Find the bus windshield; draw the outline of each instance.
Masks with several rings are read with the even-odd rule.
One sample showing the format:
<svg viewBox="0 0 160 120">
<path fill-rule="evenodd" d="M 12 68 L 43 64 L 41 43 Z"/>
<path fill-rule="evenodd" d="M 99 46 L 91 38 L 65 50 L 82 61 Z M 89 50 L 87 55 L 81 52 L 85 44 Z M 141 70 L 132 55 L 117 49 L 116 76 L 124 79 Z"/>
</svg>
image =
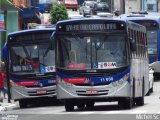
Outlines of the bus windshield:
<svg viewBox="0 0 160 120">
<path fill-rule="evenodd" d="M 10 67 L 12 72 L 15 73 L 42 73 L 51 72 L 55 72 L 55 51 L 50 49 L 49 44 L 45 44 L 47 43 L 43 44 L 36 44 L 21 46 L 23 45 L 17 46 L 12 46 L 10 49 L 10 55 L 11 63 Z"/>
<path fill-rule="evenodd" d="M 126 66 L 128 62 L 127 61 L 126 42 L 125 35 L 112 35 L 101 34 L 97 35 L 70 35 L 72 36 L 66 35 L 62 35 L 58 36 L 58 43 L 59 41 L 61 46 L 58 48 L 60 52 L 58 58 L 59 59 L 58 68 L 67 69 L 79 69 L 77 70 L 84 69 L 111 69 L 115 68 L 122 67 Z"/>
<path fill-rule="evenodd" d="M 133 21 L 142 25 L 146 27 L 147 31 L 147 44 L 149 57 L 157 54 L 158 51 L 157 50 L 158 45 L 157 47 L 158 42 L 157 44 L 158 38 L 158 27 L 159 27 L 157 22 L 150 20 L 138 20 L 134 21 L 133 19 Z"/>
<path fill-rule="evenodd" d="M 148 30 L 147 33 L 147 39 L 148 49 L 148 53 L 149 55 L 156 54 L 157 54 L 157 43 L 158 35 L 157 30 Z"/>
</svg>

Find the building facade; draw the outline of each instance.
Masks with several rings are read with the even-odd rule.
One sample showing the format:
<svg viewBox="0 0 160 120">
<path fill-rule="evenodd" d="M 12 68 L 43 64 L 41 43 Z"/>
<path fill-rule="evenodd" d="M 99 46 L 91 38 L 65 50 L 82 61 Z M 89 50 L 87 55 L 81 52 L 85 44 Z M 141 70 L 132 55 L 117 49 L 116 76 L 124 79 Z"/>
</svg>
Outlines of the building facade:
<svg viewBox="0 0 160 120">
<path fill-rule="evenodd" d="M 1 52 L 4 44 L 7 38 L 7 35 L 11 32 L 17 31 L 18 29 L 18 11 L 16 7 L 15 7 L 10 3 L 5 0 L 1 0 L 0 7 L 0 11 L 1 23 L 4 22 L 2 23 L 4 24 L 0 24 L 1 28 L 2 28 L 4 29 L 0 29 L 0 61 L 1 59 Z"/>
<path fill-rule="evenodd" d="M 159 0 L 141 0 L 141 4 L 142 6 L 141 7 L 143 11 L 156 12 L 158 11 L 158 4 Z"/>
</svg>

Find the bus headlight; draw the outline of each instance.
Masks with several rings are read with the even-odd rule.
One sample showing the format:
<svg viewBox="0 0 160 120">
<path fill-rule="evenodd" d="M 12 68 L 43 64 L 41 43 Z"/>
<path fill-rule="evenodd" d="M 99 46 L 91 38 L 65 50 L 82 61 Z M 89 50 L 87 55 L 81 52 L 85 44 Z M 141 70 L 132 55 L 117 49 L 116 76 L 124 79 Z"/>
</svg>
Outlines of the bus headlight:
<svg viewBox="0 0 160 120">
<path fill-rule="evenodd" d="M 57 85 L 61 82 L 61 78 L 58 76 L 56 76 L 56 85 Z"/>
<path fill-rule="evenodd" d="M 61 84 L 65 85 L 66 86 L 71 86 L 74 85 L 68 82 L 64 82 L 66 81 L 64 80 L 58 76 L 56 76 L 56 85 Z"/>
<path fill-rule="evenodd" d="M 119 80 L 118 79 L 118 84 L 121 85 L 127 81 L 129 76 L 129 74 L 126 74 L 124 77 Z"/>
<path fill-rule="evenodd" d="M 117 82 L 113 82 L 112 85 L 114 87 L 116 87 L 118 85 Z"/>
<path fill-rule="evenodd" d="M 121 79 L 112 83 L 113 88 L 114 87 L 118 87 L 116 86 L 121 85 L 127 81 L 129 76 L 129 72 L 128 74 L 124 75 Z"/>
<path fill-rule="evenodd" d="M 68 82 L 65 82 L 62 78 L 62 84 L 66 86 L 71 86 L 74 85 Z"/>
</svg>

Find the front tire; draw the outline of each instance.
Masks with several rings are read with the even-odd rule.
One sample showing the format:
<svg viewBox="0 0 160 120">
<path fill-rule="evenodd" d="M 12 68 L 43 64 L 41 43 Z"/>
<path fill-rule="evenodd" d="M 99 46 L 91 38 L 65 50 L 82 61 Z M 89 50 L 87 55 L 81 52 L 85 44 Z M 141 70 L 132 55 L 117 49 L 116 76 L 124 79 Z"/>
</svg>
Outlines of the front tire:
<svg viewBox="0 0 160 120">
<path fill-rule="evenodd" d="M 119 104 L 120 108 L 127 109 L 131 109 L 133 105 L 133 99 L 131 98 L 126 98 L 123 100 L 119 100 L 118 102 L 118 106 Z"/>
<path fill-rule="evenodd" d="M 143 106 L 144 104 L 144 97 L 139 97 L 137 98 L 136 99 L 136 105 L 139 106 Z"/>
<path fill-rule="evenodd" d="M 27 107 L 27 103 L 26 100 L 19 100 L 19 104 L 20 108 L 26 108 Z"/>
<path fill-rule="evenodd" d="M 78 109 L 83 110 L 85 107 L 85 103 L 81 103 L 83 102 L 79 103 L 78 102 L 77 107 Z"/>
<path fill-rule="evenodd" d="M 72 100 L 65 100 L 65 109 L 67 112 L 75 110 L 74 109 L 74 104 Z"/>
<path fill-rule="evenodd" d="M 153 93 L 153 85 L 151 89 L 150 88 L 150 93 Z"/>
<path fill-rule="evenodd" d="M 131 98 L 127 98 L 124 102 L 124 109 L 131 109 L 133 105 L 133 99 Z"/>
<path fill-rule="evenodd" d="M 140 97 L 136 98 L 136 105 L 139 106 L 143 106 L 144 104 L 144 80 L 143 78 L 142 89 L 142 97 Z M 150 92 L 150 91 L 149 90 L 149 92 Z"/>
<path fill-rule="evenodd" d="M 86 108 L 89 109 L 93 109 L 94 107 L 95 102 L 89 101 L 91 102 L 87 102 L 86 104 Z"/>
</svg>

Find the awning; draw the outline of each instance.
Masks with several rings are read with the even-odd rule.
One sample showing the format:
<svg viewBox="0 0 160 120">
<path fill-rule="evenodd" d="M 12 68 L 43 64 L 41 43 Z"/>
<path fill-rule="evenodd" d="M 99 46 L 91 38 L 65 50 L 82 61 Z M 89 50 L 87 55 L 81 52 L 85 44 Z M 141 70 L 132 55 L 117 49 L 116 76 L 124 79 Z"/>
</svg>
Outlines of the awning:
<svg viewBox="0 0 160 120">
<path fill-rule="evenodd" d="M 39 13 L 40 12 L 35 9 L 30 7 L 31 8 L 23 8 L 23 9 L 19 11 L 20 17 L 20 18 L 25 19 L 40 19 Z"/>
</svg>

